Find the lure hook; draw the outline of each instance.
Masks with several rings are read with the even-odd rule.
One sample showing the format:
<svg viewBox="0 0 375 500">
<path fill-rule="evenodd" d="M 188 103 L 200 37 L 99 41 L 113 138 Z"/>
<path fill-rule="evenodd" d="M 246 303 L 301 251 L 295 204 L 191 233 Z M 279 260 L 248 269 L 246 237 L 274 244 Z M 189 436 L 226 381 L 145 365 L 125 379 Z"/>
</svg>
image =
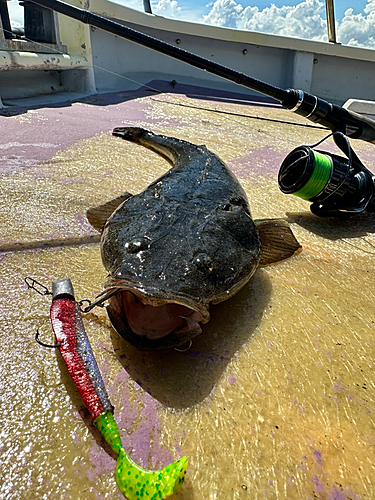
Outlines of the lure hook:
<svg viewBox="0 0 375 500">
<path fill-rule="evenodd" d="M 39 339 L 39 331 L 37 328 L 37 331 L 35 335 L 35 339 L 37 342 L 39 344 L 44 347 L 49 348 L 58 348 L 62 346 L 62 342 L 59 343 L 54 345 L 48 344 L 45 343 L 40 340 Z"/>
<path fill-rule="evenodd" d="M 187 347 L 184 349 L 179 349 L 175 347 L 174 350 L 180 352 L 184 352 L 188 351 L 191 347 L 193 342 L 192 341 L 191 339 L 190 339 L 188 347 Z M 184 345 L 183 343 L 182 345 Z"/>
<path fill-rule="evenodd" d="M 30 277 L 27 277 L 23 279 L 27 285 L 29 289 L 33 289 L 34 290 L 41 295 L 52 295 L 52 292 L 48 290 L 49 289 L 34 279 Z"/>
<path fill-rule="evenodd" d="M 87 313 L 91 311 L 94 307 L 104 307 L 104 302 L 114 295 L 120 291 L 120 289 L 113 289 L 105 290 L 98 295 L 92 303 L 89 299 L 84 299 L 78 302 L 79 308 L 82 313 Z M 84 302 L 86 302 L 89 304 L 85 307 L 83 307 Z"/>
<path fill-rule="evenodd" d="M 78 302 L 79 309 L 81 313 L 87 313 L 91 311 L 94 307 L 104 307 L 103 301 L 102 299 L 93 301 L 92 303 L 89 299 L 82 299 L 82 300 Z M 84 308 L 84 303 L 85 303 L 89 304 L 85 307 Z"/>
<path fill-rule="evenodd" d="M 90 311 L 91 310 L 90 307 L 92 304 L 92 302 L 88 299 L 83 299 L 78 302 L 79 309 L 81 313 L 85 313 Z M 84 308 L 84 303 L 85 303 L 89 304 L 85 307 Z"/>
</svg>

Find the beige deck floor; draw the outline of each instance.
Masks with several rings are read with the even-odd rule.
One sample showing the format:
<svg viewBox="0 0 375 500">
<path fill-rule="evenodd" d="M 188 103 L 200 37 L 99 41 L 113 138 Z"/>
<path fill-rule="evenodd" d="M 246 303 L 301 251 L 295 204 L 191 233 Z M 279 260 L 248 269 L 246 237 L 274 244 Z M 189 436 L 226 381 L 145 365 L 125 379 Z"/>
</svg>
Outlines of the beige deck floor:
<svg viewBox="0 0 375 500">
<path fill-rule="evenodd" d="M 306 122 L 278 108 L 192 100 L 182 96 L 167 95 L 138 99 L 144 113 L 143 119 L 130 120 L 124 104 L 124 122 L 205 145 L 226 161 L 246 189 L 254 218 L 287 218 L 304 251 L 289 261 L 257 271 L 250 284 L 230 300 L 212 308 L 212 319 L 187 352 L 143 353 L 130 346 L 112 330 L 104 309 L 97 309 L 85 316 L 85 325 L 114 407 L 126 451 L 143 467 L 159 468 L 185 454 L 190 458 L 185 485 L 173 498 L 181 500 L 280 499 L 369 500 L 375 498 L 375 435 L 374 372 L 375 350 L 375 217 L 367 214 L 345 221 L 317 218 L 310 214 L 308 202 L 280 193 L 276 178 L 280 162 L 293 147 L 318 141 L 326 132 L 281 122 Z M 1 233 L 1 252 L 0 435 L 0 498 L 5 500 L 48 499 L 98 500 L 123 498 L 114 481 L 115 461 L 94 429 L 55 350 L 42 349 L 33 339 L 37 327 L 44 342 L 53 342 L 49 320 L 49 299 L 28 290 L 22 279 L 30 275 L 49 287 L 56 277 L 70 276 L 78 299 L 95 297 L 105 280 L 98 243 L 89 243 L 93 231 L 85 219 L 85 209 L 115 197 L 123 191 L 138 192 L 169 168 L 166 162 L 148 150 L 112 137 L 109 131 L 77 142 L 45 162 L 0 176 Z M 369 168 L 375 171 L 375 145 L 353 142 L 354 148 Z M 53 248 L 41 248 L 37 241 L 56 240 Z M 82 120 L 89 105 L 73 104 L 82 107 Z"/>
</svg>

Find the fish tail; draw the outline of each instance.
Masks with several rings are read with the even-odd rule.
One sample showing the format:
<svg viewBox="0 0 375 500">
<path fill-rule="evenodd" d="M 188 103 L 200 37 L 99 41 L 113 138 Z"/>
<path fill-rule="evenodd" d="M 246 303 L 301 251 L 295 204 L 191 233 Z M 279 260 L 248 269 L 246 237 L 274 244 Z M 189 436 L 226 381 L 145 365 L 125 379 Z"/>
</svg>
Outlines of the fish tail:
<svg viewBox="0 0 375 500">
<path fill-rule="evenodd" d="M 189 154 L 189 152 L 196 151 L 197 147 L 185 141 L 175 138 L 155 134 L 152 132 L 141 128 L 133 127 L 118 127 L 113 130 L 112 134 L 125 140 L 139 144 L 157 153 L 169 161 L 173 166 L 180 158 Z"/>
<path fill-rule="evenodd" d="M 117 127 L 113 130 L 112 135 L 123 138 L 125 140 L 140 143 L 141 140 L 149 135 L 153 135 L 153 133 L 145 129 L 138 127 Z"/>
</svg>

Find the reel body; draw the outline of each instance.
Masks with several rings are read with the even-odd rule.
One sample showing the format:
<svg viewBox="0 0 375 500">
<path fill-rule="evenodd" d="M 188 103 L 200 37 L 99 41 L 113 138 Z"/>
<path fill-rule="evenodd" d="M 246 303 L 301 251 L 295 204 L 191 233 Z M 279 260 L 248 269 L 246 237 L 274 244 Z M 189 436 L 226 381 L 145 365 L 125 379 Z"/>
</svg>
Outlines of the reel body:
<svg viewBox="0 0 375 500">
<path fill-rule="evenodd" d="M 301 198 L 313 202 L 309 209 L 316 215 L 322 217 L 349 215 L 359 213 L 364 211 L 375 212 L 375 176 L 363 165 L 352 148 L 347 137 L 340 132 L 334 132 L 333 137 L 336 144 L 346 156 L 346 157 L 314 149 L 308 146 L 301 146 L 295 149 L 286 157 L 279 170 L 278 181 L 281 191 L 286 194 L 293 194 Z"/>
</svg>

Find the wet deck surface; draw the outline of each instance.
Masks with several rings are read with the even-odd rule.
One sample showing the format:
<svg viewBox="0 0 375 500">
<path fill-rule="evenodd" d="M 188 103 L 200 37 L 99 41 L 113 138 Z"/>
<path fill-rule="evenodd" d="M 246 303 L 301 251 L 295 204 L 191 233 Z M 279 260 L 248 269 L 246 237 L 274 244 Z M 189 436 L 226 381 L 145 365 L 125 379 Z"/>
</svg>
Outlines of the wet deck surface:
<svg viewBox="0 0 375 500">
<path fill-rule="evenodd" d="M 327 133 L 319 128 L 301 126 L 309 122 L 268 104 L 243 104 L 192 99 L 181 95 L 163 94 L 123 100 L 87 102 L 54 108 L 42 108 L 0 117 L 0 167 L 1 211 L 0 228 L 1 290 L 0 399 L 0 496 L 6 500 L 59 498 L 81 500 L 123 499 L 114 481 L 115 462 L 95 429 L 55 351 L 41 348 L 33 339 L 37 327 L 44 341 L 53 342 L 49 320 L 49 299 L 27 290 L 23 277 L 31 276 L 49 287 L 54 278 L 70 276 L 78 299 L 95 297 L 105 280 L 96 233 L 84 217 L 87 208 L 108 200 L 125 191 L 137 193 L 170 167 L 165 161 L 148 150 L 110 136 L 114 126 L 131 125 L 205 145 L 224 159 L 248 192 L 253 218 L 287 218 L 304 251 L 289 261 L 257 271 L 250 284 L 230 300 L 212 308 L 212 318 L 187 352 L 141 353 L 114 333 L 104 310 L 97 309 L 85 316 L 85 325 L 110 396 L 125 448 L 142 467 L 159 468 L 184 454 L 190 458 L 185 486 L 173 497 L 180 500 L 275 499 L 373 500 L 375 496 L 375 440 L 374 409 L 375 309 L 374 305 L 375 217 L 367 214 L 345 221 L 317 218 L 310 214 L 308 202 L 280 193 L 276 177 L 282 160 L 296 146 L 318 142 Z M 365 165 L 375 173 L 374 145 L 356 142 L 353 146 Z M 331 141 L 324 149 L 335 151 Z"/>
</svg>

